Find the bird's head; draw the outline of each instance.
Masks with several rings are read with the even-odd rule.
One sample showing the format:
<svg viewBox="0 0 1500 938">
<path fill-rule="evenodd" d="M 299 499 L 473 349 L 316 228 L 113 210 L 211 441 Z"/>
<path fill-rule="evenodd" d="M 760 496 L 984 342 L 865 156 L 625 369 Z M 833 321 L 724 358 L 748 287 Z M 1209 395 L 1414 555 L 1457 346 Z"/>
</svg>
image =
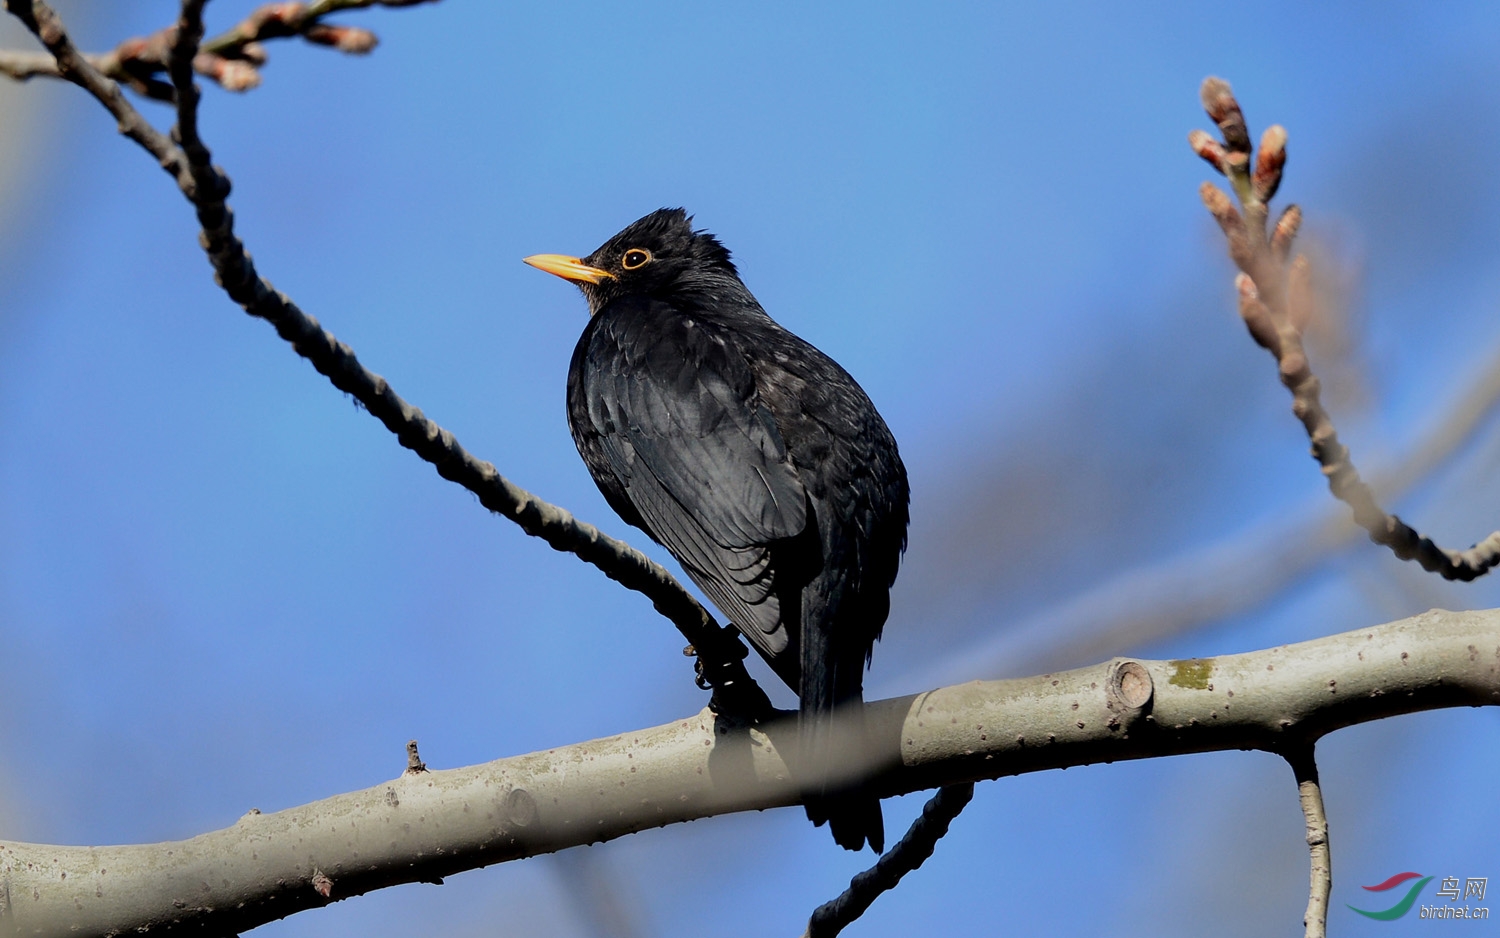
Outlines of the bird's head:
<svg viewBox="0 0 1500 938">
<path fill-rule="evenodd" d="M 682 209 L 663 208 L 636 220 L 585 258 L 543 253 L 525 258 L 525 263 L 578 284 L 588 302 L 591 317 L 612 300 L 629 295 L 668 299 L 678 292 L 708 288 L 716 282 L 740 284 L 728 250 L 710 232 L 693 230 L 691 217 Z"/>
</svg>

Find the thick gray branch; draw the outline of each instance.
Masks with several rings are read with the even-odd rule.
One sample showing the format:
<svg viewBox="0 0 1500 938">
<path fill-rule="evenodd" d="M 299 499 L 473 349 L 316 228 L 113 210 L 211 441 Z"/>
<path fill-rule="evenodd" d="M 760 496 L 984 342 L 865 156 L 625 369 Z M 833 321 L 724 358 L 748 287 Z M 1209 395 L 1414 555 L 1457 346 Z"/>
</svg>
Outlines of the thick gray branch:
<svg viewBox="0 0 1500 938">
<path fill-rule="evenodd" d="M 394 883 L 430 881 L 451 873 L 707 816 L 797 804 L 800 796 L 779 743 L 794 751 L 794 721 L 749 728 L 718 720 L 706 710 L 690 718 L 657 727 L 467 768 L 405 775 L 376 787 L 272 814 L 250 814 L 226 829 L 178 842 L 142 846 L 62 847 L 0 842 L 0 934 L 76 936 L 205 929 L 227 933 Z M 886 795 L 1068 766 L 1230 749 L 1289 751 L 1340 727 L 1438 707 L 1500 705 L 1500 610 L 1458 613 L 1436 611 L 1395 623 L 1294 645 L 1208 660 L 1116 662 L 1024 679 L 966 684 L 867 705 L 869 783 Z"/>
</svg>

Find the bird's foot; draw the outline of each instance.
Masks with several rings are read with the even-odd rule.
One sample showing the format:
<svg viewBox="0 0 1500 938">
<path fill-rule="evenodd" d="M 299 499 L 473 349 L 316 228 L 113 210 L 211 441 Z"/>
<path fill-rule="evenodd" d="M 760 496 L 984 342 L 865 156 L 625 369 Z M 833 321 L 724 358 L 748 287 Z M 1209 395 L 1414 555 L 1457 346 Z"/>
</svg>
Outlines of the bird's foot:
<svg viewBox="0 0 1500 938">
<path fill-rule="evenodd" d="M 695 675 L 695 684 L 700 690 L 711 691 L 715 690 L 713 683 L 709 680 L 706 672 L 704 663 L 701 657 L 695 657 L 694 667 Z"/>
<path fill-rule="evenodd" d="M 682 649 L 684 656 L 694 658 L 695 685 L 701 690 L 709 691 L 714 690 L 714 686 L 706 676 L 704 663 L 694 645 L 689 644 Z"/>
<path fill-rule="evenodd" d="M 706 658 L 694 644 L 684 648 L 684 655 L 694 657 L 695 682 L 700 689 L 711 690 L 713 694 L 708 705 L 710 710 L 718 714 L 755 723 L 768 717 L 775 712 L 770 700 L 749 675 L 742 662 L 748 655 L 748 649 L 740 640 L 738 630 L 732 624 L 723 627 L 719 630 L 713 653 Z"/>
</svg>

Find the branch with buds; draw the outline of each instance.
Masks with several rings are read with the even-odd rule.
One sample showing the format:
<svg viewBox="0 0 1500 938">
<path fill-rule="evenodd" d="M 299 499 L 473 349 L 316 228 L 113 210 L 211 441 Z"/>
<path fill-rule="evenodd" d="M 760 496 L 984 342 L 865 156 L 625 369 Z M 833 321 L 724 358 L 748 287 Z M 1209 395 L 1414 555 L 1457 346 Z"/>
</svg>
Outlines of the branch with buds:
<svg viewBox="0 0 1500 938">
<path fill-rule="evenodd" d="M 647 599 L 689 640 L 700 680 L 714 690 L 713 705 L 724 713 L 753 718 L 771 714 L 771 702 L 745 669 L 746 649 L 733 626 L 719 626 L 710 613 L 661 566 L 629 544 L 613 538 L 509 481 L 491 463 L 476 458 L 452 435 L 395 392 L 386 379 L 366 368 L 350 349 L 261 276 L 234 228 L 234 216 L 226 202 L 231 187 L 227 175 L 212 163 L 210 152 L 198 131 L 199 90 L 193 80 L 203 29 L 201 14 L 207 0 L 184 0 L 166 52 L 177 121 L 168 136 L 147 122 L 107 76 L 102 75 L 72 43 L 62 21 L 45 0 L 4 0 L 4 6 L 50 50 L 61 76 L 87 90 L 115 117 L 119 130 L 154 157 L 195 209 L 201 228 L 200 242 L 214 269 L 217 283 L 249 314 L 268 321 L 295 350 L 397 436 L 399 442 L 435 467 L 441 476 L 472 491 L 484 506 L 561 551 L 568 551 Z M 412 5 L 426 0 L 322 0 L 307 7 L 309 14 L 380 3 L 391 6 Z"/>
<path fill-rule="evenodd" d="M 1227 82 L 1210 76 L 1201 87 L 1203 107 L 1221 131 L 1222 143 L 1203 130 L 1193 130 L 1188 139 L 1195 152 L 1229 180 L 1240 208 L 1223 190 L 1205 181 L 1199 195 L 1226 235 L 1229 254 L 1241 271 L 1236 280 L 1240 313 L 1253 339 L 1277 359 L 1281 381 L 1293 395 L 1293 412 L 1302 423 L 1332 493 L 1351 507 L 1354 518 L 1374 542 L 1389 547 L 1400 560 L 1415 560 L 1425 569 L 1451 580 L 1472 581 L 1500 563 L 1500 531 L 1464 551 L 1443 548 L 1379 506 L 1369 486 L 1362 480 L 1320 399 L 1321 385 L 1310 366 L 1301 336 L 1313 313 L 1314 296 L 1310 265 L 1305 255 L 1291 256 L 1291 248 L 1303 216 L 1297 205 L 1289 205 L 1268 229 L 1269 203 L 1279 188 L 1286 159 L 1287 131 L 1275 124 L 1264 132 L 1252 165 L 1250 137 L 1242 111 Z"/>
<path fill-rule="evenodd" d="M 258 7 L 232 29 L 202 43 L 192 62 L 193 71 L 231 91 L 242 92 L 261 85 L 261 69 L 269 59 L 263 42 L 274 39 L 295 38 L 350 54 L 367 54 L 379 43 L 375 33 L 363 28 L 325 22 L 325 17 L 338 11 L 375 6 L 408 6 L 432 0 L 315 0 L 311 2 L 273 2 Z M 128 38 L 109 52 L 84 54 L 84 58 L 99 72 L 149 99 L 172 102 L 173 84 L 166 76 L 178 30 L 174 24 L 143 37 Z M 0 73 L 22 81 L 35 77 L 65 78 L 51 53 L 0 51 Z"/>
</svg>

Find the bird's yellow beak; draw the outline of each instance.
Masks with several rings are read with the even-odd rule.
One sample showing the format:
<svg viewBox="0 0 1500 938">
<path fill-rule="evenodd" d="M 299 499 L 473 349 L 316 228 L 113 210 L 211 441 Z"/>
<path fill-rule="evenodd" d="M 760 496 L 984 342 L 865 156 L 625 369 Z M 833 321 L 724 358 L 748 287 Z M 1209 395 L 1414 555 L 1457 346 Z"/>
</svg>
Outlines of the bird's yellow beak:
<svg viewBox="0 0 1500 938">
<path fill-rule="evenodd" d="M 524 258 L 523 262 L 538 269 L 570 281 L 596 284 L 605 278 L 613 279 L 613 275 L 604 270 L 589 266 L 579 258 L 555 254 L 539 254 Z"/>
</svg>

